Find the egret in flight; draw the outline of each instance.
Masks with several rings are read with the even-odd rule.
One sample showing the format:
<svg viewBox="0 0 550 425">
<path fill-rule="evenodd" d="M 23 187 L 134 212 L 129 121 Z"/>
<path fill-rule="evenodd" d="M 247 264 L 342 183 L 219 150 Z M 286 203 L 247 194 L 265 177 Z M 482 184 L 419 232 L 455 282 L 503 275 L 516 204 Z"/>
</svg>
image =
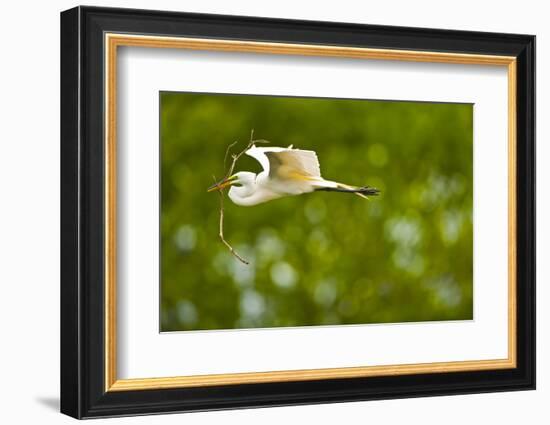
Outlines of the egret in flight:
<svg viewBox="0 0 550 425">
<path fill-rule="evenodd" d="M 208 191 L 220 190 L 231 185 L 228 195 L 232 202 L 241 206 L 252 206 L 282 197 L 296 195 L 318 191 L 329 191 L 353 193 L 366 199 L 370 196 L 379 194 L 379 190 L 368 186 L 358 187 L 327 180 L 321 177 L 320 168 L 317 156 L 315 151 L 294 149 L 291 144 L 288 148 L 274 147 L 257 147 L 253 144 L 245 153 L 258 161 L 264 170 L 258 174 L 251 172 L 238 172 L 211 186 Z"/>
</svg>

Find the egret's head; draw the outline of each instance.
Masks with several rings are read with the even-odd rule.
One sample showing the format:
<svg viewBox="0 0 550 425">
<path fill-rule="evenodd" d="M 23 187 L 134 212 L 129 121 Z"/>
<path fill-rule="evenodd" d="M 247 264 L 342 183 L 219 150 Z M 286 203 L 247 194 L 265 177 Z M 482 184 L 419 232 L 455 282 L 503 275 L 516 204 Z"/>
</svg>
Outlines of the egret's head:
<svg viewBox="0 0 550 425">
<path fill-rule="evenodd" d="M 256 174 L 251 172 L 239 172 L 215 184 L 208 188 L 208 192 L 214 191 L 216 190 L 220 190 L 226 187 L 235 185 L 240 186 L 245 186 L 245 187 L 249 186 L 255 182 Z"/>
</svg>

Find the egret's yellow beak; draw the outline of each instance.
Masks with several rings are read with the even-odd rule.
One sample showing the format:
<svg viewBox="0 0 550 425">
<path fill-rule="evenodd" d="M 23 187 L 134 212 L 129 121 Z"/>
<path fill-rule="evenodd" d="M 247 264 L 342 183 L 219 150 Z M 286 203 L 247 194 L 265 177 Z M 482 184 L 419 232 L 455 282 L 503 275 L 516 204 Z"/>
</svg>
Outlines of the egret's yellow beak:
<svg viewBox="0 0 550 425">
<path fill-rule="evenodd" d="M 237 178 L 237 177 L 238 176 L 234 175 L 214 184 L 207 189 L 208 193 L 216 190 L 220 190 L 228 186 L 232 185 Z"/>
</svg>

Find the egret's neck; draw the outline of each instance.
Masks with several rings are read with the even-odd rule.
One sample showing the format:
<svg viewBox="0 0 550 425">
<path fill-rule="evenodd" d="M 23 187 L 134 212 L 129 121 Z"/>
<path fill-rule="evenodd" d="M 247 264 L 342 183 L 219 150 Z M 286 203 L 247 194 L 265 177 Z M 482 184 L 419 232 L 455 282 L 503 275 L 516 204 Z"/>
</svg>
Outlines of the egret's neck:
<svg viewBox="0 0 550 425">
<path fill-rule="evenodd" d="M 279 197 L 274 193 L 254 183 L 253 183 L 239 187 L 233 186 L 228 193 L 229 198 L 237 205 L 244 206 L 253 206 Z"/>
<path fill-rule="evenodd" d="M 228 193 L 229 198 L 231 199 L 233 203 L 244 206 L 253 205 L 249 203 L 252 199 L 254 195 L 254 191 L 252 188 L 253 184 L 246 184 L 248 185 L 243 185 L 239 187 L 237 186 L 232 186 Z"/>
</svg>

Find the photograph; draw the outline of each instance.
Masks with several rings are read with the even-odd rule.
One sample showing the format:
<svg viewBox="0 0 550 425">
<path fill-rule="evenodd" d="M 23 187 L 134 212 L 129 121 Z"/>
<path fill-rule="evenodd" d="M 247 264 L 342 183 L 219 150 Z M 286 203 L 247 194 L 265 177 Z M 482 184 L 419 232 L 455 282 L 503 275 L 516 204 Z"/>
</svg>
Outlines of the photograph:
<svg viewBox="0 0 550 425">
<path fill-rule="evenodd" d="M 417 322 L 473 320 L 473 104 L 403 101 L 391 99 L 352 99 L 161 91 L 160 96 L 160 332 Z"/>
</svg>

